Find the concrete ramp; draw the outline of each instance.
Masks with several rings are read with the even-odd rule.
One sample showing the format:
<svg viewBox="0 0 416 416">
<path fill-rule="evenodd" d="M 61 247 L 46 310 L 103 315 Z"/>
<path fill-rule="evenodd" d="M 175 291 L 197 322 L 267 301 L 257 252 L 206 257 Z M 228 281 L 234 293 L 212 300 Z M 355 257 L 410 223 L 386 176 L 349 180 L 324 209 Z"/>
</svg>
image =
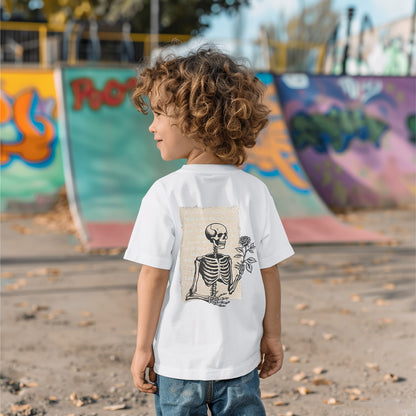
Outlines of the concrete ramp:
<svg viewBox="0 0 416 416">
<path fill-rule="evenodd" d="M 180 167 L 184 162 L 166 163 L 161 158 L 148 129 L 152 116 L 145 116 L 136 111 L 129 99 L 129 92 L 135 84 L 135 72 L 133 68 L 105 68 L 71 67 L 56 71 L 56 78 L 60 112 L 60 130 L 63 141 L 65 179 L 72 213 L 79 230 L 83 242 L 87 248 L 126 247 L 142 198 L 155 180 Z M 315 193 L 301 167 L 288 136 L 278 102 L 272 75 L 259 74 L 268 87 L 267 100 L 272 109 L 271 122 L 260 138 L 259 146 L 252 150 L 244 169 L 261 178 L 270 188 L 286 227 L 291 241 L 297 243 L 360 241 L 375 241 L 383 238 L 372 233 L 347 226 L 338 222 Z"/>
<path fill-rule="evenodd" d="M 300 161 L 316 191 L 331 208 L 383 208 L 412 205 L 415 201 L 416 165 L 416 109 L 415 105 L 416 93 L 416 77 L 387 77 L 309 76 L 302 74 L 287 74 L 275 78 L 286 122 Z"/>
<path fill-rule="evenodd" d="M 260 135 L 256 146 L 250 150 L 248 159 L 244 169 L 258 177 L 266 183 L 272 194 L 291 242 L 296 243 L 321 243 L 355 241 L 377 241 L 385 238 L 369 231 L 352 227 L 342 223 L 332 214 L 313 188 L 300 163 L 292 144 L 279 103 L 273 75 L 261 72 L 258 76 L 267 87 L 265 100 L 271 110 L 270 122 Z"/>
</svg>

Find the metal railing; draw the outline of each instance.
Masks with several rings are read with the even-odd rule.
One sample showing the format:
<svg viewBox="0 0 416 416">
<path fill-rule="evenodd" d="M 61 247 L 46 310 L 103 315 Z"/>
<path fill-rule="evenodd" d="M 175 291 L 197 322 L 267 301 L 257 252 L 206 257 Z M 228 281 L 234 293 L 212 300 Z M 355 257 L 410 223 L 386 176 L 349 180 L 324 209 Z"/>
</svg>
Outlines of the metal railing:
<svg viewBox="0 0 416 416">
<path fill-rule="evenodd" d="M 115 27 L 114 31 L 94 29 L 90 22 L 75 21 L 70 24 L 60 25 L 45 23 L 15 22 L 2 21 L 0 25 L 1 33 L 1 61 L 5 63 L 16 63 L 21 64 L 25 63 L 36 64 L 45 67 L 52 65 L 57 61 L 64 61 L 70 64 L 75 64 L 89 57 L 83 55 L 88 47 L 93 53 L 89 60 L 116 61 L 122 60 L 123 51 L 129 56 L 134 49 L 136 55 L 133 59 L 134 63 L 144 57 L 149 57 L 151 52 L 152 34 L 131 33 L 124 27 Z M 156 41 L 161 44 L 170 42 L 175 39 L 182 41 L 188 41 L 191 37 L 190 35 L 172 34 L 159 34 Z M 105 51 L 117 50 L 117 52 L 106 56 Z M 97 60 L 97 49 L 103 52 Z M 83 50 L 79 46 L 85 42 Z M 116 59 L 118 54 L 120 59 Z"/>
</svg>

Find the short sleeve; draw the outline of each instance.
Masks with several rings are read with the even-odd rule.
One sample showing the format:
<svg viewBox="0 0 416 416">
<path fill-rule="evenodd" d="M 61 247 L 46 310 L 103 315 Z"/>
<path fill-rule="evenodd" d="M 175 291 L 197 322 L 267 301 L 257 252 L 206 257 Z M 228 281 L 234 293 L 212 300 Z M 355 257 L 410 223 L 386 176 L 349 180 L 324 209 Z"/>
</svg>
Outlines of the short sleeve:
<svg viewBox="0 0 416 416">
<path fill-rule="evenodd" d="M 174 243 L 174 224 L 169 211 L 168 201 L 163 192 L 163 188 L 155 183 L 142 200 L 140 208 L 124 258 L 124 259 L 157 268 L 169 270 L 172 265 L 172 251 Z"/>
<path fill-rule="evenodd" d="M 267 190 L 266 198 L 265 219 L 263 234 L 258 247 L 258 254 L 259 264 L 261 269 L 271 267 L 286 259 L 294 254 L 294 250 L 290 244 L 281 220 L 269 191 Z"/>
</svg>

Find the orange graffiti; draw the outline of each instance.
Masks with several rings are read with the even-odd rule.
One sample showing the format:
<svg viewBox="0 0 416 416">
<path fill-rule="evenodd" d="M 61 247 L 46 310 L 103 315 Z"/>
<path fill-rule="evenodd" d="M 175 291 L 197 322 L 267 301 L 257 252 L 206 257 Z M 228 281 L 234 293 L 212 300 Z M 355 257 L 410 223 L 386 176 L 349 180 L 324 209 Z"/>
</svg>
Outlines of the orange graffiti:
<svg viewBox="0 0 416 416">
<path fill-rule="evenodd" d="M 15 142 L 7 142 L 1 143 L 1 165 L 9 164 L 12 156 L 18 157 L 30 164 L 38 164 L 46 162 L 52 155 L 53 149 L 51 145 L 56 135 L 55 127 L 52 121 L 45 116 L 34 114 L 34 105 L 35 93 L 33 90 L 24 92 L 15 98 L 12 109 L 12 114 L 14 123 L 17 130 L 21 135 L 20 140 Z M 1 115 L 1 123 L 5 123 L 11 119 L 10 113 L 11 109 L 6 108 L 5 113 Z M 7 101 L 2 98 L 1 103 L 3 109 L 3 102 Z"/>
<path fill-rule="evenodd" d="M 12 109 L 11 105 L 2 92 L 0 90 L 0 122 L 1 124 L 6 123 L 10 121 L 12 117 Z"/>
<path fill-rule="evenodd" d="M 306 191 L 310 189 L 310 185 L 299 173 L 295 168 L 299 163 L 292 144 L 288 135 L 285 124 L 283 120 L 281 109 L 277 102 L 273 98 L 277 96 L 272 83 L 267 88 L 265 96 L 265 104 L 271 109 L 270 121 L 267 127 L 263 130 L 258 139 L 257 145 L 248 153 L 247 165 L 253 165 L 266 175 L 277 171 L 291 186 L 300 191 Z"/>
</svg>

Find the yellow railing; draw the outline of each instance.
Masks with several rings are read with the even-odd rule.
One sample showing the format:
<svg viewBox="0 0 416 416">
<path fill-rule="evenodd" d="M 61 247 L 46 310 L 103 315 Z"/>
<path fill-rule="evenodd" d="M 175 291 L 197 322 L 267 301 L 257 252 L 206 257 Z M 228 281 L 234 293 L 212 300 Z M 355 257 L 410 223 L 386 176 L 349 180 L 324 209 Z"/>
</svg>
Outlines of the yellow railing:
<svg viewBox="0 0 416 416">
<path fill-rule="evenodd" d="M 38 32 L 39 50 L 39 64 L 42 66 L 48 66 L 46 48 L 47 50 L 47 40 L 48 32 L 65 32 L 65 25 L 61 25 L 45 23 L 13 22 L 2 21 L 0 24 L 0 29 L 10 31 L 27 31 Z M 146 57 L 150 56 L 152 35 L 151 34 L 135 33 L 131 33 L 129 36 L 132 42 L 140 42 L 144 44 L 143 54 Z M 159 34 L 157 37 L 158 42 L 163 43 L 169 42 L 175 39 L 182 41 L 187 41 L 192 38 L 190 35 L 176 34 Z M 98 37 L 100 40 L 121 41 L 124 39 L 122 31 L 106 32 L 102 32 L 98 32 Z M 72 64 L 76 63 L 76 57 L 70 55 L 69 62 Z M 82 38 L 88 38 L 89 34 L 88 31 L 84 31 L 81 35 Z M 75 36 L 71 36 L 70 43 L 75 43 Z M 70 45 L 69 49 L 74 50 L 74 48 Z"/>
</svg>

